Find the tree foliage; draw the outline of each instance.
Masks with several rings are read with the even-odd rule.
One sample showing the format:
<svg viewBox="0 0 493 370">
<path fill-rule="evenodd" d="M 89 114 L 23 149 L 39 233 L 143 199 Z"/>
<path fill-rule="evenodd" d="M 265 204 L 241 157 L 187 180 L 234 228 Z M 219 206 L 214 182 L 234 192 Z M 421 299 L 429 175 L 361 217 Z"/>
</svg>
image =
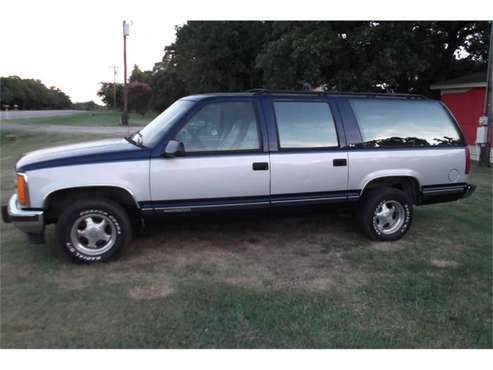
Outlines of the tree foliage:
<svg viewBox="0 0 493 370">
<path fill-rule="evenodd" d="M 257 58 L 257 67 L 263 71 L 265 85 L 269 87 L 282 88 L 299 88 L 301 82 L 307 82 L 312 85 L 325 85 L 328 89 L 347 90 L 384 90 L 428 94 L 431 83 L 484 67 L 487 58 L 488 32 L 489 28 L 487 22 L 276 22 L 273 27 L 272 38 Z M 461 53 L 468 55 L 461 58 L 456 57 Z"/>
<path fill-rule="evenodd" d="M 174 68 L 166 66 L 162 63 L 157 63 L 154 68 L 152 76 L 151 85 L 153 93 L 151 104 L 152 110 L 160 112 L 162 111 L 176 100 L 188 94 L 188 91 L 183 80 Z"/>
<path fill-rule="evenodd" d="M 155 65 L 152 71 L 142 71 L 135 65 L 130 78 L 131 83 L 140 82 L 148 84 L 152 89 L 148 104 L 159 112 L 178 98 L 188 94 L 219 91 L 240 91 L 258 87 L 278 89 L 297 89 L 319 86 L 329 90 L 354 91 L 383 91 L 406 92 L 433 95 L 428 86 L 435 82 L 484 69 L 487 62 L 489 38 L 489 22 L 463 21 L 444 22 L 440 21 L 413 22 L 387 21 L 354 21 L 316 22 L 300 21 L 278 22 L 253 22 L 225 21 L 215 22 L 193 21 L 176 28 L 176 41 L 164 49 L 163 59 Z M 107 84 L 103 83 L 101 91 L 104 103 L 111 101 Z"/>
<path fill-rule="evenodd" d="M 129 83 L 136 82 L 144 82 L 149 84 L 151 82 L 152 78 L 152 72 L 150 71 L 143 71 L 136 65 L 135 64 L 131 74 L 129 78 Z"/>
<path fill-rule="evenodd" d="M 69 108 L 72 104 L 69 96 L 59 89 L 53 86 L 49 88 L 44 85 L 40 80 L 28 79 L 23 79 L 17 76 L 0 77 L 0 95 L 1 105 L 9 105 L 11 109 L 15 104 L 20 109 L 60 109 Z"/>
<path fill-rule="evenodd" d="M 144 82 L 134 81 L 129 84 L 128 89 L 128 106 L 130 111 L 134 111 L 139 113 L 143 115 L 148 111 L 150 107 L 150 103 L 152 95 L 152 90 L 149 84 Z"/>
<path fill-rule="evenodd" d="M 271 22 L 244 22 L 236 21 L 230 22 L 222 21 L 220 22 L 189 22 L 185 25 L 177 28 L 176 41 L 165 49 L 164 61 L 175 69 L 189 91 L 193 92 L 226 91 L 244 90 L 262 84 L 261 71 L 255 65 L 257 56 L 271 35 Z"/>
<path fill-rule="evenodd" d="M 73 103 L 72 106 L 73 109 L 81 110 L 92 111 L 102 110 L 104 107 L 98 104 L 91 100 L 92 101 L 81 102 Z"/>
<path fill-rule="evenodd" d="M 123 105 L 123 84 L 115 83 L 117 84 L 106 82 L 102 82 L 100 89 L 97 94 L 105 104 L 108 107 L 114 107 L 114 87 L 116 90 L 116 109 L 122 109 Z"/>
</svg>

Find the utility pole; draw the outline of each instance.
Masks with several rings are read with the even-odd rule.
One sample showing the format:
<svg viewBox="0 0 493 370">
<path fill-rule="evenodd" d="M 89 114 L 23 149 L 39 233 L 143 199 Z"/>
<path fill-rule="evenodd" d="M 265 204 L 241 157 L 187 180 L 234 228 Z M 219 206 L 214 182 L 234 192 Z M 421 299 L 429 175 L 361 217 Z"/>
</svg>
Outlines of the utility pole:
<svg viewBox="0 0 493 370">
<path fill-rule="evenodd" d="M 116 65 L 110 66 L 111 69 L 113 69 L 113 108 L 115 112 L 117 109 L 116 90 L 116 81 L 117 69 L 120 68 Z"/>
<path fill-rule="evenodd" d="M 484 115 L 480 119 L 480 126 L 486 133 L 486 137 L 483 144 L 480 144 L 480 157 L 479 166 L 486 166 L 490 167 L 491 139 L 493 115 L 493 65 L 492 61 L 493 57 L 493 22 L 490 22 L 490 38 L 488 58 L 487 77 L 487 84 L 485 90 L 484 111 Z"/>
<path fill-rule="evenodd" d="M 124 76 L 123 99 L 123 103 L 122 126 L 128 126 L 128 97 L 127 74 L 127 68 L 126 45 L 126 39 L 129 34 L 129 23 L 124 20 L 123 23 L 123 40 L 124 72 Z"/>
</svg>

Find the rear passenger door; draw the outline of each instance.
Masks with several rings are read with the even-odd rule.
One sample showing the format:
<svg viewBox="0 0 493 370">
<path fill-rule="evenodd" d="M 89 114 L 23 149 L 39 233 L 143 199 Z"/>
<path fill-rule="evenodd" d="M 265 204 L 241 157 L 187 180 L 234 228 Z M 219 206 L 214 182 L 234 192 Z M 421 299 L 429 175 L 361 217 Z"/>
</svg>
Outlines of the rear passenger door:
<svg viewBox="0 0 493 370">
<path fill-rule="evenodd" d="M 272 205 L 312 203 L 322 203 L 347 199 L 348 159 L 342 127 L 338 119 L 336 107 L 327 99 L 277 99 L 273 97 L 270 102 L 271 115 L 270 137 L 274 136 L 276 140 L 271 140 L 271 153 L 270 157 L 271 169 L 271 199 Z"/>
</svg>

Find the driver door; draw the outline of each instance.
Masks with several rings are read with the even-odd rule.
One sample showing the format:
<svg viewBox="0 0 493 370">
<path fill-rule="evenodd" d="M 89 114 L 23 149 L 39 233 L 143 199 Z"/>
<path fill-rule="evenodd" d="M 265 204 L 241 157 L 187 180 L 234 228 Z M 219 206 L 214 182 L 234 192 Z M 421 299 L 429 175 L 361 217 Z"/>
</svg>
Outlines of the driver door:
<svg viewBox="0 0 493 370">
<path fill-rule="evenodd" d="M 153 208 L 161 212 L 184 212 L 199 209 L 234 208 L 247 208 L 269 205 L 270 172 L 269 155 L 263 150 L 262 129 L 259 118 L 257 103 L 254 99 L 215 101 L 204 103 L 177 132 L 174 139 L 183 143 L 185 150 L 185 155 L 172 158 L 152 158 L 150 168 L 150 180 L 152 203 Z"/>
</svg>

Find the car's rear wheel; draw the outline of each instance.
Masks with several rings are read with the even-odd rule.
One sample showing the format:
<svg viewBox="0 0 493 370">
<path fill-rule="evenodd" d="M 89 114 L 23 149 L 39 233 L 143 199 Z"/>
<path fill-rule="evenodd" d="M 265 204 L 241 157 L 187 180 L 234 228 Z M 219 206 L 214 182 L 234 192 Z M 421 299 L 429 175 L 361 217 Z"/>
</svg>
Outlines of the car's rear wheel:
<svg viewBox="0 0 493 370">
<path fill-rule="evenodd" d="M 358 215 L 361 228 L 365 234 L 374 240 L 387 241 L 391 241 L 399 239 L 409 230 L 413 219 L 413 206 L 412 202 L 405 192 L 395 188 L 380 188 L 369 190 L 363 198 L 361 206 Z"/>
<path fill-rule="evenodd" d="M 118 253 L 131 240 L 131 224 L 128 216 L 125 210 L 118 204 L 110 200 L 93 198 L 78 201 L 66 209 L 60 216 L 57 223 L 57 236 L 61 247 L 72 259 L 78 262 L 90 263 L 100 261 L 106 261 Z"/>
</svg>

